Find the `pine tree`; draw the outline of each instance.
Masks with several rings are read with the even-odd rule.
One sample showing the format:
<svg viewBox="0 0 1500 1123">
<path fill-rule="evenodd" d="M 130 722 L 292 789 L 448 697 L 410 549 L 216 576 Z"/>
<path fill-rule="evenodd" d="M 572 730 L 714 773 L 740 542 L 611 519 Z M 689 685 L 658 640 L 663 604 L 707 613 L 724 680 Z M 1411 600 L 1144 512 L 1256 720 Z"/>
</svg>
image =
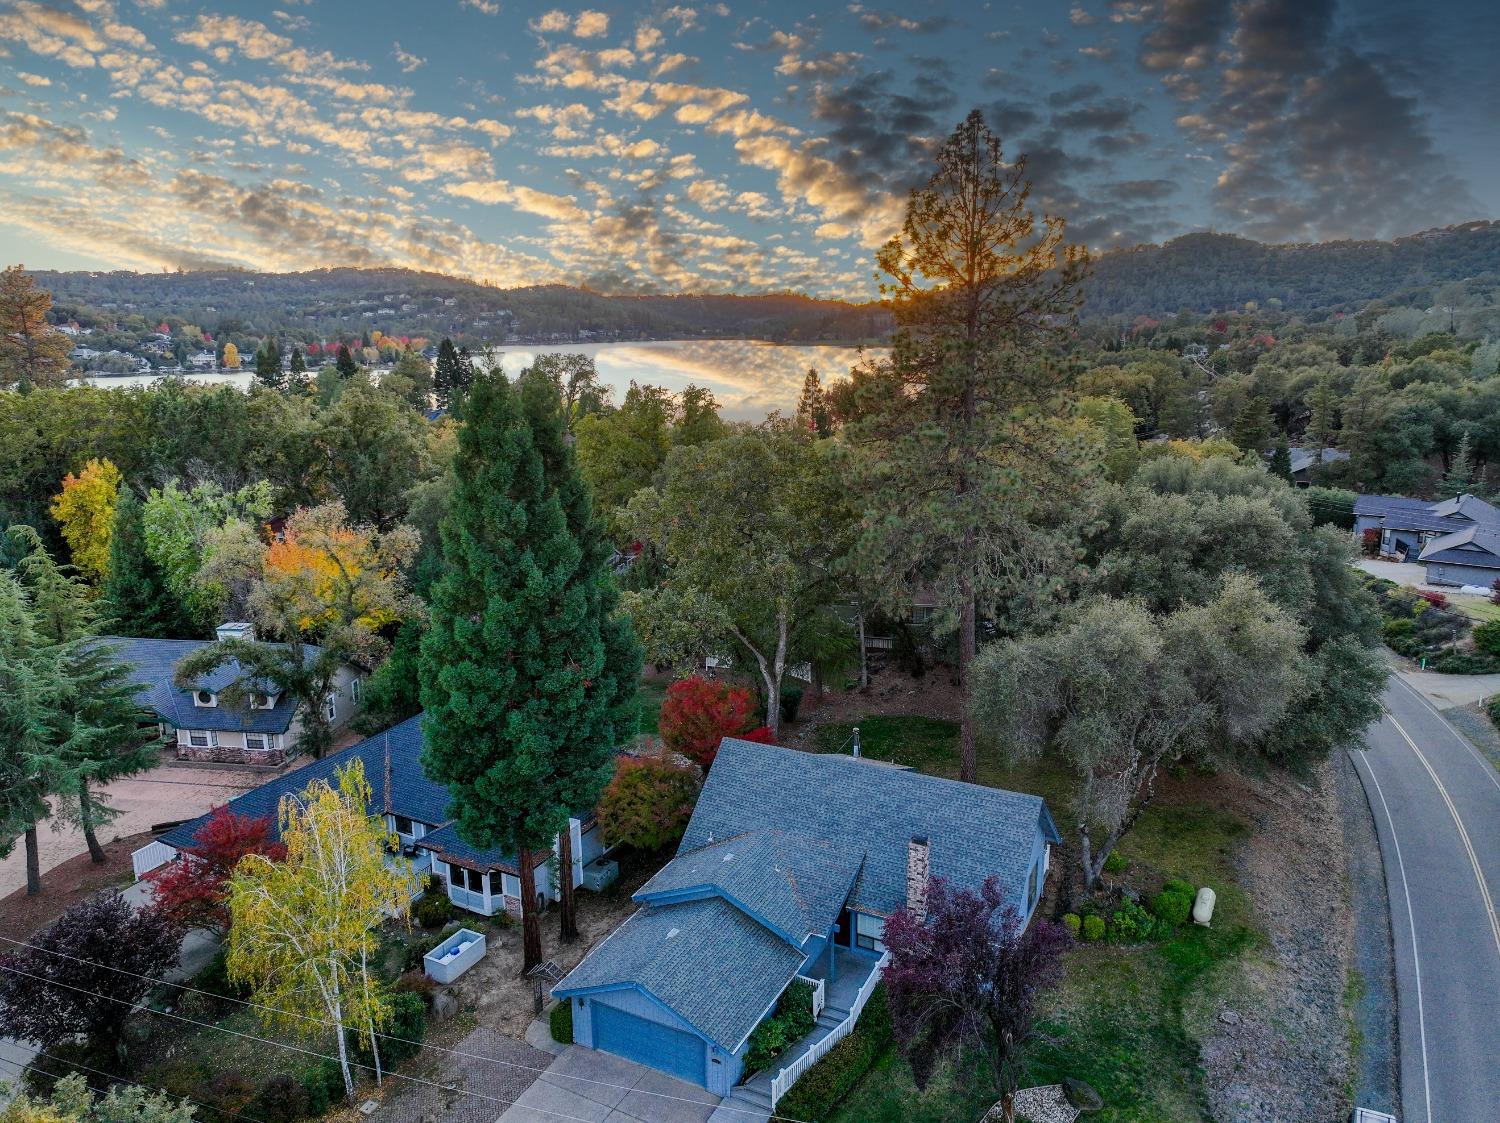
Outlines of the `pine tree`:
<svg viewBox="0 0 1500 1123">
<path fill-rule="evenodd" d="M 1249 400 L 1235 418 L 1230 434 L 1230 439 L 1240 450 L 1258 456 L 1270 441 L 1272 432 L 1272 423 L 1269 400 L 1264 395 L 1256 395 Z"/>
<path fill-rule="evenodd" d="M 1310 414 L 1306 430 L 1307 435 L 1318 449 L 1330 447 L 1334 444 L 1336 429 L 1335 421 L 1338 408 L 1338 398 L 1330 379 L 1325 375 L 1317 381 L 1309 397 Z"/>
<path fill-rule="evenodd" d="M 48 292 L 37 287 L 34 278 L 19 264 L 0 271 L 0 388 L 16 387 L 24 392 L 39 386 L 62 386 L 68 377 L 71 343 L 67 336 L 54 330 L 45 318 L 52 302 Z"/>
<path fill-rule="evenodd" d="M 189 625 L 181 619 L 181 613 L 167 586 L 160 568 L 147 554 L 141 503 L 130 486 L 126 485 L 119 489 L 101 604 L 104 626 L 114 634 L 144 638 L 170 638 L 184 634 Z"/>
<path fill-rule="evenodd" d="M 830 418 L 825 394 L 816 368 L 810 367 L 806 374 L 797 407 L 796 419 L 799 425 L 819 437 L 827 437 L 831 431 Z"/>
<path fill-rule="evenodd" d="M 446 572 L 433 588 L 429 629 L 422 642 L 421 685 L 427 743 L 423 764 L 429 774 L 449 787 L 458 830 L 473 845 L 515 853 L 519 861 L 524 937 L 524 971 L 541 962 L 541 939 L 533 883 L 544 849 L 609 781 L 622 686 L 613 677 L 602 612 L 601 573 L 584 565 L 598 547 L 582 546 L 569 527 L 568 503 L 578 521 L 586 516 L 573 486 L 550 486 L 544 460 L 517 393 L 498 372 L 479 375 L 466 400 L 455 465 L 456 488 L 441 531 Z"/>
<path fill-rule="evenodd" d="M 1288 482 L 1292 482 L 1292 470 L 1289 444 L 1284 434 L 1278 434 L 1269 464 L 1271 473 L 1282 478 Z"/>
<path fill-rule="evenodd" d="M 306 376 L 307 368 L 303 352 L 299 346 L 294 345 L 290 358 L 289 367 L 288 389 L 297 394 L 305 393 L 308 387 L 308 380 Z"/>
<path fill-rule="evenodd" d="M 445 337 L 440 344 L 434 371 L 433 386 L 434 394 L 439 408 L 448 409 L 452 403 L 455 392 L 462 380 L 458 354 L 450 338 Z"/>
<path fill-rule="evenodd" d="M 358 374 L 359 368 L 348 346 L 340 343 L 336 358 L 336 369 L 342 380 L 347 380 Z"/>
<path fill-rule="evenodd" d="M 475 381 L 477 370 L 471 351 L 466 346 L 459 349 L 457 356 L 457 375 L 452 388 L 452 398 L 455 403 L 461 400 L 468 392 Z"/>
<path fill-rule="evenodd" d="M 1455 497 L 1473 492 L 1477 483 L 1470 434 L 1466 429 L 1460 439 L 1459 445 L 1451 457 L 1449 467 L 1442 479 L 1439 491 L 1446 496 Z"/>
<path fill-rule="evenodd" d="M 261 384 L 271 389 L 280 390 L 285 389 L 286 384 L 281 365 L 281 355 L 274 338 L 268 337 L 257 351 L 255 357 L 256 378 Z"/>
</svg>

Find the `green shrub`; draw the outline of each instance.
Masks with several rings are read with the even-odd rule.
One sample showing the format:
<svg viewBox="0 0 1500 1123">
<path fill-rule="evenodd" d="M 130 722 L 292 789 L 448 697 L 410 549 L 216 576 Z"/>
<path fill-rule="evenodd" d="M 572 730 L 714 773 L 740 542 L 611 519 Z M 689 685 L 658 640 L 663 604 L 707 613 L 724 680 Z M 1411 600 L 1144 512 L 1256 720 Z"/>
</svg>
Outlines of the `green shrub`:
<svg viewBox="0 0 1500 1123">
<path fill-rule="evenodd" d="M 303 1072 L 299 1079 L 307 1097 L 307 1111 L 310 1116 L 320 1116 L 328 1110 L 331 1104 L 341 1101 L 346 1095 L 339 1064 L 332 1060 L 324 1060 Z"/>
<path fill-rule="evenodd" d="M 1068 913 L 1062 917 L 1063 925 L 1074 939 L 1079 939 L 1081 928 L 1081 919 L 1078 914 Z"/>
<path fill-rule="evenodd" d="M 1498 728 L 1500 728 L 1500 695 L 1496 695 L 1486 702 L 1486 709 L 1492 723 Z"/>
<path fill-rule="evenodd" d="M 221 947 L 209 962 L 193 979 L 191 985 L 196 989 L 207 993 L 221 1000 L 243 1000 L 249 997 L 249 988 L 242 984 L 231 981 L 227 971 L 227 948 Z"/>
<path fill-rule="evenodd" d="M 398 993 L 402 992 L 415 994 L 422 998 L 425 1003 L 430 1009 L 432 998 L 438 987 L 437 981 L 419 970 L 407 970 L 394 982 L 393 989 Z"/>
<path fill-rule="evenodd" d="M 1102 917 L 1095 915 L 1089 915 L 1082 918 L 1082 934 L 1085 942 L 1095 942 L 1103 939 L 1106 931 L 1106 924 Z"/>
<path fill-rule="evenodd" d="M 408 991 L 399 991 L 390 995 L 390 1016 L 385 1025 L 378 1030 L 381 1063 L 386 1067 L 391 1067 L 419 1052 L 427 1029 L 427 1006 L 422 996 Z M 352 1027 L 345 1030 L 352 1061 L 368 1068 L 374 1068 L 374 1057 L 366 1042 L 361 1042 L 357 1033 Z"/>
<path fill-rule="evenodd" d="M 1429 662 L 1429 668 L 1440 673 L 1465 675 L 1495 673 L 1500 670 L 1500 660 L 1485 654 L 1463 652 L 1449 649 L 1441 652 Z"/>
<path fill-rule="evenodd" d="M 445 892 L 434 893 L 430 887 L 411 907 L 411 918 L 423 928 L 434 928 L 442 926 L 452 919 L 454 907 Z"/>
<path fill-rule="evenodd" d="M 798 1120 L 822 1120 L 827 1118 L 889 1048 L 893 1038 L 890 1016 L 883 987 L 877 987 L 872 994 L 854 1030 L 821 1060 L 804 1074 L 777 1105 L 778 1115 Z"/>
<path fill-rule="evenodd" d="M 1385 620 L 1382 626 L 1382 631 L 1385 639 L 1389 642 L 1411 636 L 1415 629 L 1416 623 L 1414 619 L 1404 618 L 1395 618 Z"/>
<path fill-rule="evenodd" d="M 289 1074 L 279 1073 L 269 1078 L 260 1088 L 251 1106 L 252 1117 L 265 1123 L 294 1123 L 309 1114 L 308 1094 L 303 1085 Z"/>
<path fill-rule="evenodd" d="M 1151 899 L 1149 908 L 1151 913 L 1161 921 L 1175 928 L 1185 923 L 1192 910 L 1193 897 L 1183 893 L 1164 890 Z"/>
<path fill-rule="evenodd" d="M 1488 621 L 1473 628 L 1472 637 L 1476 652 L 1493 657 L 1500 657 L 1500 621 Z"/>
<path fill-rule="evenodd" d="M 1144 908 L 1135 902 L 1127 900 L 1112 915 L 1108 923 L 1108 937 L 1112 942 L 1125 943 L 1134 943 L 1143 942 L 1155 938 L 1161 932 L 1159 922 Z"/>
<path fill-rule="evenodd" d="M 1128 869 L 1129 863 L 1127 859 L 1117 851 L 1112 851 L 1105 860 L 1103 870 L 1109 873 L 1121 873 Z"/>
<path fill-rule="evenodd" d="M 1192 898 L 1196 897 L 1197 887 L 1190 882 L 1180 878 L 1175 878 L 1167 881 L 1163 887 L 1163 892 L 1184 894 Z"/>
<path fill-rule="evenodd" d="M 774 1013 L 751 1033 L 744 1066 L 744 1076 L 749 1076 L 768 1067 L 787 1047 L 794 1044 L 811 1032 L 815 1024 L 812 1012 L 812 985 L 795 979 L 783 994 Z"/>
<path fill-rule="evenodd" d="M 804 692 L 800 686 L 783 687 L 780 694 L 781 712 L 781 719 L 786 722 L 796 722 Z"/>
<path fill-rule="evenodd" d="M 558 1002 L 553 1006 L 549 1015 L 549 1021 L 552 1039 L 560 1044 L 569 1045 L 574 1042 L 573 1018 L 573 1007 L 570 999 L 565 999 Z"/>
<path fill-rule="evenodd" d="M 249 1105 L 256 1092 L 255 1084 L 245 1073 L 236 1069 L 224 1069 L 214 1074 L 199 1090 L 195 1098 L 227 1115 L 242 1114 Z"/>
</svg>

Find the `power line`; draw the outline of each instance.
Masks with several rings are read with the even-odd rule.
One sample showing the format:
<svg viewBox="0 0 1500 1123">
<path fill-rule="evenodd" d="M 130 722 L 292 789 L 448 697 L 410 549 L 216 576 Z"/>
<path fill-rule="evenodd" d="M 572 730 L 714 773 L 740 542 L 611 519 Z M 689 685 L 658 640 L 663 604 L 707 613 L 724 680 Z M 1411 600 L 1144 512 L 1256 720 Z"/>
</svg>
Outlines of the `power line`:
<svg viewBox="0 0 1500 1123">
<path fill-rule="evenodd" d="M 99 967 L 157 985 L 168 986 L 216 1000 L 229 1002 L 278 1016 L 289 1017 L 343 1032 L 351 1028 L 340 1023 L 229 996 L 215 994 L 181 983 L 129 971 L 115 966 L 0 936 L 0 941 L 19 947 L 42 952 L 91 967 Z M 438 1046 L 375 1031 L 374 1037 L 469 1060 L 483 1061 L 541 1075 L 550 1070 L 493 1057 Z M 249 1040 L 261 1041 L 330 1061 L 338 1061 L 336 1057 L 307 1050 L 297 1046 L 203 1022 L 165 1011 L 150 1011 L 202 1028 L 216 1030 Z M 693 1103 L 702 1101 L 569 1074 L 552 1074 L 566 1079 L 621 1091 L 633 1091 L 658 1098 Z M 0 970 L 14 972 L 46 983 L 123 1004 L 126 1000 L 27 973 L 1 962 Z M 496 1099 L 476 1092 L 423 1080 L 400 1073 L 382 1070 L 386 1075 L 485 1099 Z M 773 1119 L 783 1120 L 787 1123 L 806 1123 L 788 1116 L 772 1115 Z M 349 1065 L 374 1072 L 374 1067 L 350 1060 Z M 728 1110 L 750 1114 L 759 1113 L 731 1106 Z"/>
</svg>

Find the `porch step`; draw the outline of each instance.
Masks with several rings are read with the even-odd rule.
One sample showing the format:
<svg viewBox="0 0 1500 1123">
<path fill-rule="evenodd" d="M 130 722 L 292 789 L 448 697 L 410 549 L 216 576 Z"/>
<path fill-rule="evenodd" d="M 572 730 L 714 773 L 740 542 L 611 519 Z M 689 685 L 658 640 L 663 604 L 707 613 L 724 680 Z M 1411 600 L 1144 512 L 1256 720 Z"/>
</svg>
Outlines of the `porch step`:
<svg viewBox="0 0 1500 1123">
<path fill-rule="evenodd" d="M 768 1089 L 750 1084 L 745 1084 L 735 1088 L 730 1098 L 761 1110 L 769 1112 L 771 1108 L 771 1098 Z"/>
</svg>

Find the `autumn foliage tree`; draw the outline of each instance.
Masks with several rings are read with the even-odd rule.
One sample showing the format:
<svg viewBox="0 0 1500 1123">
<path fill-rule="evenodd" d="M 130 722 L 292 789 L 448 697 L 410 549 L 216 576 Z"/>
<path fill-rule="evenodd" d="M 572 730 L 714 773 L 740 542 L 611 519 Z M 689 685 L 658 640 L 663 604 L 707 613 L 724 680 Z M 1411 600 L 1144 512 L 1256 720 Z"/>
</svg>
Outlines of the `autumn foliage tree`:
<svg viewBox="0 0 1500 1123">
<path fill-rule="evenodd" d="M 68 337 L 51 326 L 45 317 L 52 304 L 50 293 L 39 288 L 21 264 L 0 271 L 0 388 L 16 387 L 24 391 L 41 386 L 61 386 L 66 380 L 69 369 L 69 354 L 72 344 Z"/>
<path fill-rule="evenodd" d="M 687 757 L 705 768 L 711 766 L 723 737 L 740 735 L 754 725 L 754 707 L 749 689 L 691 675 L 674 683 L 668 688 L 661 712 L 658 727 L 663 741 L 668 748 Z"/>
<path fill-rule="evenodd" d="M 238 814 L 225 805 L 217 807 L 195 833 L 191 845 L 182 848 L 183 858 L 172 862 L 151 881 L 154 908 L 180 929 L 203 928 L 222 935 L 230 926 L 229 880 L 238 862 L 248 854 L 258 854 L 273 862 L 285 858 L 286 847 L 272 837 L 272 822 L 268 816 L 254 817 Z"/>
<path fill-rule="evenodd" d="M 600 828 L 611 845 L 621 843 L 646 851 L 659 850 L 680 840 L 691 817 L 699 789 L 699 780 L 694 770 L 675 763 L 662 755 L 650 757 L 621 757 L 616 766 L 615 776 L 602 794 L 597 811 Z"/>
<path fill-rule="evenodd" d="M 52 500 L 50 511 L 70 549 L 73 565 L 92 582 L 102 579 L 108 572 L 110 543 L 117 499 L 122 480 L 121 471 L 108 459 L 90 459 L 79 474 L 70 473 L 63 479 L 61 492 Z"/>
<path fill-rule="evenodd" d="M 1064 929 L 1040 920 L 1027 927 L 1016 909 L 1006 902 L 995 878 L 989 878 L 978 893 L 950 886 L 943 878 L 931 878 L 924 916 L 904 907 L 888 918 L 882 938 L 891 957 L 883 975 L 898 1048 L 910 1065 L 919 1088 L 925 1085 L 941 1059 L 975 1053 L 988 1061 L 1007 1123 L 1014 1121 L 1013 1094 L 1017 1083 L 1021 1050 L 1032 1033 L 1038 996 L 1062 977 L 1061 956 L 1071 942 Z"/>
</svg>

